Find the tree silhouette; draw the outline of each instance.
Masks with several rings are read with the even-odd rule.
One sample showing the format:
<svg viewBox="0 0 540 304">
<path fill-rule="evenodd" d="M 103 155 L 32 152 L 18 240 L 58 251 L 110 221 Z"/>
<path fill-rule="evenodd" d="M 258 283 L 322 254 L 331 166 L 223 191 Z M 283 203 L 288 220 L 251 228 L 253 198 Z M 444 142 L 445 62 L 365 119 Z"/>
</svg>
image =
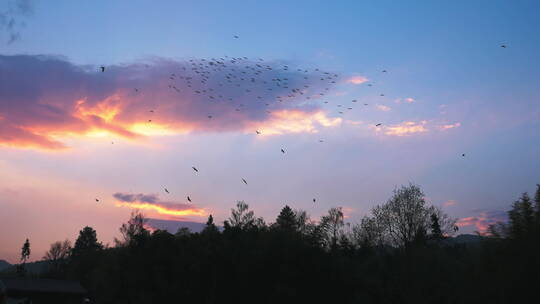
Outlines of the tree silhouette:
<svg viewBox="0 0 540 304">
<path fill-rule="evenodd" d="M 219 233 L 219 229 L 217 227 L 214 223 L 213 216 L 211 215 L 209 215 L 205 226 L 202 231 L 203 234 L 215 235 L 215 234 Z"/>
<path fill-rule="evenodd" d="M 141 212 L 137 211 L 133 211 L 127 223 L 122 224 L 119 230 L 122 236 L 122 240 L 115 239 L 115 243 L 120 246 L 136 245 L 149 236 L 150 234 L 148 230 L 145 227 L 147 220 Z"/>
<path fill-rule="evenodd" d="M 71 247 L 71 243 L 69 240 L 62 241 L 58 241 L 51 244 L 50 248 L 43 257 L 43 260 L 50 262 L 50 271 L 56 274 L 56 273 L 60 272 L 62 267 L 68 262 L 67 260 L 71 253 L 72 248 Z"/>
<path fill-rule="evenodd" d="M 97 235 L 96 231 L 92 228 L 86 225 L 79 233 L 79 235 L 72 250 L 72 256 L 76 258 L 83 256 L 87 254 L 93 253 L 99 250 L 103 249 L 103 245 L 97 241 Z"/>
<path fill-rule="evenodd" d="M 434 213 L 432 214 L 431 215 L 431 238 L 435 240 L 439 240 L 443 239 L 443 236 L 439 222 L 439 220 L 438 216 Z"/>
<path fill-rule="evenodd" d="M 23 245 L 22 249 L 21 250 L 21 256 L 20 260 L 22 264 L 25 264 L 28 259 L 29 259 L 31 252 L 30 246 L 29 239 L 27 238 Z"/>
<path fill-rule="evenodd" d="M 344 220 L 344 216 L 341 207 L 334 207 L 329 210 L 327 215 L 322 216 L 320 221 L 319 228 L 322 233 L 324 241 L 330 249 L 337 249 L 338 240 L 340 239 L 343 232 Z"/>
<path fill-rule="evenodd" d="M 24 275 L 26 272 L 26 263 L 30 256 L 31 252 L 29 239 L 27 238 L 25 241 L 21 250 L 20 264 L 18 265 L 17 266 L 16 270 L 19 275 Z"/>
<path fill-rule="evenodd" d="M 282 209 L 276 219 L 276 221 L 274 225 L 273 225 L 275 229 L 277 229 L 281 231 L 292 232 L 296 232 L 298 228 L 296 215 L 295 214 L 293 210 L 287 205 L 282 208 Z"/>
</svg>

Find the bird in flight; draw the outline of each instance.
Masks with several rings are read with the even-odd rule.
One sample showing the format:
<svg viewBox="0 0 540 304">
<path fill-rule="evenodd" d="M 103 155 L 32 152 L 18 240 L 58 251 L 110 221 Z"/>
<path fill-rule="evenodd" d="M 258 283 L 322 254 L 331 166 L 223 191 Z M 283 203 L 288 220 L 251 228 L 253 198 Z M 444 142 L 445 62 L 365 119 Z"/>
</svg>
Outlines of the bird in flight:
<svg viewBox="0 0 540 304">
<path fill-rule="evenodd" d="M 463 152 L 462 157 L 465 157 L 465 154 Z"/>
<path fill-rule="evenodd" d="M 257 130 L 256 129 L 256 134 L 261 134 L 261 132 Z"/>
<path fill-rule="evenodd" d="M 100 202 L 100 201 L 97 197 L 95 200 L 96 202 Z"/>
<path fill-rule="evenodd" d="M 282 149 L 281 147 L 281 151 L 284 155 L 285 151 L 283 148 Z"/>
<path fill-rule="evenodd" d="M 314 204 L 316 201 L 316 199 L 314 197 L 313 200 Z"/>
<path fill-rule="evenodd" d="M 191 198 L 188 196 L 187 195 L 187 200 L 190 202 L 192 202 Z"/>
<path fill-rule="evenodd" d="M 211 119 L 212 117 L 212 115 L 208 115 L 208 118 Z"/>
<path fill-rule="evenodd" d="M 503 45 L 502 43 L 501 48 L 506 48 L 507 47 L 504 43 Z"/>
<path fill-rule="evenodd" d="M 382 125 L 382 123 L 379 123 L 375 125 L 377 127 Z"/>
<path fill-rule="evenodd" d="M 232 36 L 237 39 L 240 37 L 236 35 Z"/>
<path fill-rule="evenodd" d="M 388 72 L 386 70 L 382 70 L 383 74 L 384 73 Z"/>
<path fill-rule="evenodd" d="M 195 172 L 199 172 L 197 168 L 196 167 L 192 167 L 192 168 Z"/>
<path fill-rule="evenodd" d="M 246 180 L 243 178 L 242 177 L 242 181 L 247 185 L 248 184 Z"/>
<path fill-rule="evenodd" d="M 101 66 L 100 68 L 102 73 L 103 72 L 105 71 L 105 66 Z"/>
<path fill-rule="evenodd" d="M 164 188 L 164 191 L 169 194 L 170 193 L 168 189 L 166 188 Z"/>
</svg>

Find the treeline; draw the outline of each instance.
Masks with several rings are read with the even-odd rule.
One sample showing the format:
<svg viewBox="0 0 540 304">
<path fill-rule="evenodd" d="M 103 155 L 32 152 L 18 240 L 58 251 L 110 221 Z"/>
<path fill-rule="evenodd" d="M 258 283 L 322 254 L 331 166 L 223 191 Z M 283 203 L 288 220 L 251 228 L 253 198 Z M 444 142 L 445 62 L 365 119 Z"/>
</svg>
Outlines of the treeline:
<svg viewBox="0 0 540 304">
<path fill-rule="evenodd" d="M 273 303 L 295 301 L 299 303 L 514 303 L 527 299 L 538 299 L 537 289 L 540 273 L 540 184 L 533 200 L 526 193 L 510 207 L 508 222 L 492 226 L 483 241 L 472 244 L 457 244 L 448 241 L 457 230 L 456 221 L 437 208 L 428 205 L 420 188 L 414 184 L 397 189 L 387 202 L 372 209 L 372 213 L 355 225 L 345 224 L 342 208 L 333 208 L 317 221 L 311 220 L 306 212 L 284 207 L 273 223 L 267 224 L 243 202 L 238 202 L 220 231 L 210 215 L 203 231 L 197 234 L 182 228 L 175 234 L 160 230 L 150 232 L 145 228 L 145 216 L 136 212 L 120 229 L 122 237 L 111 247 L 105 247 L 97 239 L 96 231 L 90 227 L 83 227 L 73 247 L 68 241 L 54 243 L 45 257 L 51 264 L 47 277 L 79 280 L 89 291 L 93 302 L 98 303 Z"/>
</svg>

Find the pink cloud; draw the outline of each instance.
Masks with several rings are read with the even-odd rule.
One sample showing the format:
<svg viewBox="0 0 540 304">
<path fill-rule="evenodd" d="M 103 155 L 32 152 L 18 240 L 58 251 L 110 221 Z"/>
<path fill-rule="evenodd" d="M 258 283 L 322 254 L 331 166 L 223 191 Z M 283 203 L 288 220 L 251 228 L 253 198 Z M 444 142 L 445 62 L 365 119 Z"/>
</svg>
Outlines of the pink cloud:
<svg viewBox="0 0 540 304">
<path fill-rule="evenodd" d="M 460 127 L 461 125 L 461 123 L 459 122 L 452 124 L 446 124 L 439 127 L 442 130 L 446 130 Z"/>
<path fill-rule="evenodd" d="M 363 76 L 354 76 L 346 80 L 346 82 L 355 85 L 359 85 L 368 81 L 369 81 L 369 79 Z"/>
<path fill-rule="evenodd" d="M 378 110 L 386 112 L 391 110 L 391 107 L 383 105 L 378 105 L 380 104 L 376 105 L 376 107 Z"/>
<path fill-rule="evenodd" d="M 449 200 L 443 203 L 442 204 L 443 207 L 447 207 L 454 206 L 458 203 L 454 200 Z"/>
<path fill-rule="evenodd" d="M 461 228 L 462 227 L 474 227 L 478 232 L 482 234 L 486 233 L 490 225 L 496 224 L 496 223 L 505 221 L 507 216 L 505 212 L 499 211 L 480 211 L 478 215 L 461 218 L 457 221 L 456 225 Z"/>
</svg>

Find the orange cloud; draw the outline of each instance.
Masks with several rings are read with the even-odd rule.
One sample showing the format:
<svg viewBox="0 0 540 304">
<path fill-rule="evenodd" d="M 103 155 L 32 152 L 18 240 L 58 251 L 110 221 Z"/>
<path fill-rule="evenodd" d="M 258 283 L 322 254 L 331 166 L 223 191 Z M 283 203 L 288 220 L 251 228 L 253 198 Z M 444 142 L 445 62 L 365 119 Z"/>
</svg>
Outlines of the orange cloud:
<svg viewBox="0 0 540 304">
<path fill-rule="evenodd" d="M 0 79 L 6 79 L 0 85 L 0 145 L 54 150 L 66 148 L 64 141 L 71 137 L 81 138 L 119 136 L 134 140 L 147 136 L 171 135 L 190 132 L 237 132 L 257 127 L 264 130 L 267 135 L 305 132 L 314 133 L 320 127 L 330 127 L 340 123 L 341 119 L 327 117 L 312 101 L 326 94 L 328 89 L 336 83 L 338 75 L 316 70 L 310 72 L 300 69 L 284 69 L 281 64 L 269 62 L 251 62 L 246 58 L 214 59 L 194 59 L 185 62 L 159 59 L 147 65 L 108 66 L 105 72 L 74 65 L 61 58 L 46 56 L 0 56 Z M 248 67 L 249 73 L 239 70 Z"/>
<path fill-rule="evenodd" d="M 359 85 L 368 81 L 369 81 L 369 79 L 363 76 L 354 76 L 346 80 L 346 82 L 355 85 Z"/>
<path fill-rule="evenodd" d="M 426 127 L 427 121 L 424 120 L 419 122 L 407 121 L 400 124 L 387 126 L 383 128 L 385 135 L 394 136 L 406 136 L 419 133 L 424 133 L 429 131 Z"/>
<path fill-rule="evenodd" d="M 188 204 L 165 202 L 160 201 L 158 195 L 152 194 L 144 194 L 116 193 L 112 196 L 117 200 L 114 204 L 118 207 L 127 207 L 140 210 L 153 211 L 158 214 L 176 217 L 181 216 L 197 216 L 201 217 L 207 215 L 207 211 L 203 208 L 199 208 L 192 204 Z"/>
<path fill-rule="evenodd" d="M 180 209 L 162 206 L 160 205 L 142 202 L 116 202 L 115 205 L 119 207 L 127 207 L 142 210 L 155 211 L 159 214 L 175 216 L 207 216 L 207 212 L 203 209 L 198 208 Z"/>
<path fill-rule="evenodd" d="M 342 123 L 342 118 L 329 118 L 321 109 L 313 112 L 308 112 L 296 110 L 279 110 L 271 113 L 269 118 L 264 123 L 250 123 L 246 129 L 246 132 L 252 133 L 256 130 L 260 131 L 262 136 L 279 135 L 289 133 L 317 133 L 318 131 L 317 126 L 328 127 L 336 126 Z"/>
<path fill-rule="evenodd" d="M 442 130 L 446 130 L 460 127 L 461 125 L 462 124 L 458 122 L 453 124 L 448 124 L 440 126 L 439 128 Z"/>
</svg>

